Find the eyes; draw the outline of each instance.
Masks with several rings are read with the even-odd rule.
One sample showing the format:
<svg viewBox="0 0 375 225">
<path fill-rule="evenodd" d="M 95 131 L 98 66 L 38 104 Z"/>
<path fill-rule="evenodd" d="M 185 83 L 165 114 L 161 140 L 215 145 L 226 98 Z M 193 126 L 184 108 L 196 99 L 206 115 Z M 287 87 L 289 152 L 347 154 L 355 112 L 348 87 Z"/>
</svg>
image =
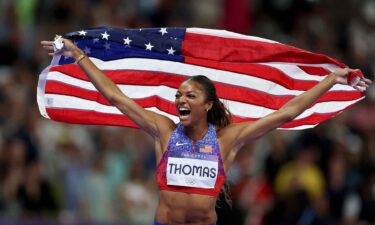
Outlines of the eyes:
<svg viewBox="0 0 375 225">
<path fill-rule="evenodd" d="M 195 99 L 196 97 L 196 95 L 191 93 L 187 93 L 189 94 L 186 94 L 186 97 L 190 99 Z M 180 93 L 176 93 L 175 96 L 176 99 L 178 99 L 183 95 Z"/>
</svg>

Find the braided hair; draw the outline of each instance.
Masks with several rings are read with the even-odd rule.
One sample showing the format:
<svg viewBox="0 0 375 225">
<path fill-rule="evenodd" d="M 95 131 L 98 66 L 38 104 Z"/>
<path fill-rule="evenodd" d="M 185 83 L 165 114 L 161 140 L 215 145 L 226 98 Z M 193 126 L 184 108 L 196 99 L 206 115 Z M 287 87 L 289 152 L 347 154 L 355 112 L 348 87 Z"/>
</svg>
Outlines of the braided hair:
<svg viewBox="0 0 375 225">
<path fill-rule="evenodd" d="M 232 117 L 230 112 L 223 103 L 219 99 L 217 95 L 215 86 L 211 80 L 205 76 L 202 75 L 192 76 L 185 81 L 193 81 L 201 85 L 206 96 L 206 102 L 212 102 L 212 108 L 208 111 L 207 118 L 207 122 L 215 125 L 219 129 L 220 129 L 230 124 Z M 219 202 L 221 197 L 223 197 L 225 202 L 228 206 L 232 207 L 232 201 L 230 197 L 229 188 L 228 184 L 226 182 L 222 188 L 219 197 Z M 216 206 L 219 206 L 218 202 Z"/>
</svg>

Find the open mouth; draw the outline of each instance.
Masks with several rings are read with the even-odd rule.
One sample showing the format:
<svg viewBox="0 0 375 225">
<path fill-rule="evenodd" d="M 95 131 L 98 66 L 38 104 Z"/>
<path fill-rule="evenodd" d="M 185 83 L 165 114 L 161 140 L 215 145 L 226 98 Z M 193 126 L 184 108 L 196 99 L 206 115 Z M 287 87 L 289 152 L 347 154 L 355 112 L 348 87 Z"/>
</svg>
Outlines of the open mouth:
<svg viewBox="0 0 375 225">
<path fill-rule="evenodd" d="M 191 110 L 187 108 L 181 107 L 179 109 L 178 107 L 178 111 L 180 118 L 183 117 L 181 118 L 188 117 L 190 114 Z"/>
</svg>

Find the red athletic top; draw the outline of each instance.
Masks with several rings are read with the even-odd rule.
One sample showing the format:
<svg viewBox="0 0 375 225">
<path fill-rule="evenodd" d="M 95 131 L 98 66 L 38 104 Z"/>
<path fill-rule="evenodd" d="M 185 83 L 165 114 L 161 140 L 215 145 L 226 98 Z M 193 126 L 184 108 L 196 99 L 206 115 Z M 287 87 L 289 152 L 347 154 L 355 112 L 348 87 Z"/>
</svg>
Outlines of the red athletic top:
<svg viewBox="0 0 375 225">
<path fill-rule="evenodd" d="M 196 142 L 194 142 L 184 134 L 184 127 L 180 124 L 178 124 L 172 135 L 167 148 L 162 157 L 162 158 L 157 167 L 156 173 L 157 179 L 157 184 L 160 190 L 164 190 L 215 196 L 219 194 L 222 187 L 225 181 L 225 172 L 224 170 L 216 134 L 215 126 L 209 123 L 209 128 L 204 138 Z"/>
</svg>

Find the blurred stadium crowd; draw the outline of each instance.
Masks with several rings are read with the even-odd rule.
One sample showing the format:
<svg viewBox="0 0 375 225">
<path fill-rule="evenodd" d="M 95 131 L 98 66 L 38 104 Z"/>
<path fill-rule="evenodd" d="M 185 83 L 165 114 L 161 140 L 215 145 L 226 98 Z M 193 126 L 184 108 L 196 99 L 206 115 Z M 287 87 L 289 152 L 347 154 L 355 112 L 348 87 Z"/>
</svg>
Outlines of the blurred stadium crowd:
<svg viewBox="0 0 375 225">
<path fill-rule="evenodd" d="M 38 43 L 42 40 L 52 39 L 54 35 L 101 25 L 132 28 L 173 26 L 184 27 L 203 27 L 228 30 L 271 39 L 312 51 L 327 54 L 342 61 L 351 67 L 360 69 L 372 80 L 375 69 L 375 0 L 155 0 L 0 0 L 0 224 L 123 224 L 136 225 L 151 224 L 157 203 L 157 192 L 154 175 L 155 161 L 152 140 L 140 130 L 115 127 L 72 125 L 53 122 L 40 117 L 36 102 L 36 87 L 39 72 L 49 64 L 50 59 Z M 219 208 L 219 224 L 273 225 L 333 225 L 337 224 L 356 225 L 375 224 L 375 115 L 375 90 L 372 85 L 366 99 L 337 117 L 326 122 L 313 129 L 302 131 L 276 131 L 243 149 L 228 174 L 234 209 L 230 213 L 225 206 Z"/>
</svg>

